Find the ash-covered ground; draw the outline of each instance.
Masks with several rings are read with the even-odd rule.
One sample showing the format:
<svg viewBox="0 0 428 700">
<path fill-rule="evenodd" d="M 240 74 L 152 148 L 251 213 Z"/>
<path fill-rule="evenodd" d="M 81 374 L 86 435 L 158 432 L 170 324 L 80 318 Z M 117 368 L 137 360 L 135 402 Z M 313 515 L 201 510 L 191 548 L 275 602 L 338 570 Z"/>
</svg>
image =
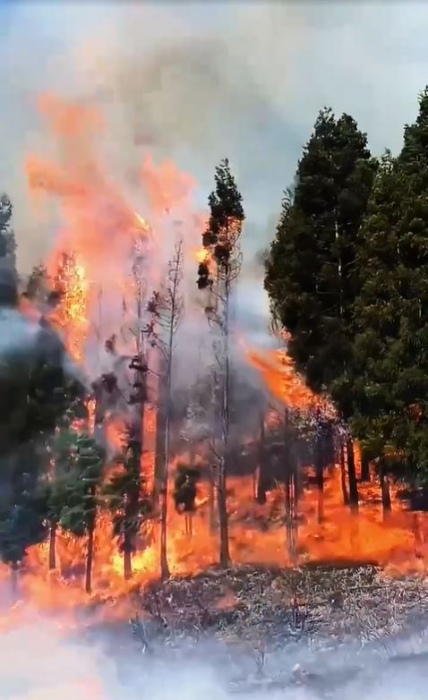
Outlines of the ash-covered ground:
<svg viewBox="0 0 428 700">
<path fill-rule="evenodd" d="M 42 617 L 36 613 L 21 616 L 19 623 L 0 633 L 0 700 L 214 700 L 283 698 L 292 700 L 329 698 L 345 700 L 417 700 L 427 697 L 428 669 L 428 611 L 427 582 L 422 578 L 390 579 L 374 566 L 347 568 L 315 567 L 292 571 L 247 567 L 226 572 L 211 571 L 190 579 L 172 580 L 143 591 L 135 591 L 132 602 L 136 615 L 130 620 L 113 620 L 107 615 L 96 625 L 85 610 L 74 627 L 68 618 Z"/>
</svg>

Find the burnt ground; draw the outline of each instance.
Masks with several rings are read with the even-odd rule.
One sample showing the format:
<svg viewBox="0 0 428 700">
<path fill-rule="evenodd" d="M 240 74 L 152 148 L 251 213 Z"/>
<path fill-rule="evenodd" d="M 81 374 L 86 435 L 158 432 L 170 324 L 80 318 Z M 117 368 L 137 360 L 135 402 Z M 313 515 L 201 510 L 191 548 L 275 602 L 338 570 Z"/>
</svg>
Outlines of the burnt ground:
<svg viewBox="0 0 428 700">
<path fill-rule="evenodd" d="M 375 684 L 389 683 L 395 672 L 402 678 L 411 666 L 412 679 L 422 677 L 426 689 L 428 669 L 428 579 L 417 577 L 389 578 L 379 567 L 368 565 L 343 566 L 307 566 L 294 570 L 245 566 L 224 571 L 213 569 L 191 578 L 172 579 L 133 593 L 133 604 L 136 614 L 126 625 L 114 623 L 108 635 L 103 624 L 103 639 L 118 662 L 121 678 L 129 682 L 146 684 L 149 673 L 163 673 L 157 665 L 167 662 L 169 669 L 202 663 L 222 669 L 217 681 L 230 692 L 245 693 L 284 689 L 291 686 L 309 689 L 317 697 L 340 695 L 351 683 L 353 695 L 359 682 Z M 417 693 L 406 697 L 419 698 Z"/>
</svg>

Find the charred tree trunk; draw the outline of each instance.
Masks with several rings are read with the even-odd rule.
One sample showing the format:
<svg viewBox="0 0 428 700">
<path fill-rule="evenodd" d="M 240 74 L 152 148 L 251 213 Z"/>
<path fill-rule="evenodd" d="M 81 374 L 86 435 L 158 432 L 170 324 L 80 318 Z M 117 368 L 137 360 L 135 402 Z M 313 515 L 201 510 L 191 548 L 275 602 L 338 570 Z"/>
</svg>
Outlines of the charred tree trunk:
<svg viewBox="0 0 428 700">
<path fill-rule="evenodd" d="M 209 530 L 211 535 L 215 534 L 217 528 L 216 515 L 215 485 L 215 469 L 212 465 L 209 468 L 208 480 L 209 478 L 208 484 L 209 490 L 208 494 L 209 504 Z"/>
<path fill-rule="evenodd" d="M 92 522 L 88 528 L 87 541 L 87 552 L 85 568 L 85 590 L 88 595 L 92 592 L 92 574 L 94 554 L 94 540 L 95 522 Z"/>
<path fill-rule="evenodd" d="M 128 428 L 127 458 L 124 466 L 128 476 L 128 486 L 125 500 L 124 515 L 123 549 L 124 563 L 124 578 L 128 581 L 132 576 L 132 556 L 136 549 L 136 542 L 140 525 L 140 498 L 143 481 L 141 472 L 142 468 L 143 433 L 147 370 L 146 362 L 142 352 L 132 359 L 131 367 L 134 371 L 133 388 L 130 399 L 131 407 L 131 418 Z"/>
<path fill-rule="evenodd" d="M 259 457 L 258 476 L 256 490 L 256 499 L 258 503 L 262 505 L 266 503 L 266 485 L 267 481 L 266 476 L 266 445 L 264 416 L 262 414 L 260 418 L 259 452 Z"/>
<path fill-rule="evenodd" d="M 166 407 L 165 384 L 162 380 L 166 373 L 165 359 L 161 351 L 159 353 L 158 366 L 158 370 L 160 377 L 158 383 L 158 404 L 156 418 L 156 433 L 155 456 L 155 469 L 152 498 L 154 511 L 157 512 L 160 510 L 160 494 L 162 482 L 162 474 L 165 462 L 165 455 L 164 451 L 165 447 L 166 431 Z"/>
<path fill-rule="evenodd" d="M 221 454 L 218 460 L 217 497 L 219 524 L 220 546 L 220 567 L 228 568 L 230 562 L 229 543 L 229 534 L 227 504 L 227 469 L 230 457 L 229 433 L 230 423 L 230 369 L 229 346 L 229 318 L 230 284 L 229 274 L 226 270 L 224 286 L 224 306 L 222 323 L 223 355 L 222 359 L 224 363 L 221 379 L 221 403 L 220 408 L 221 430 Z"/>
<path fill-rule="evenodd" d="M 294 451 L 293 438 L 289 424 L 289 420 L 288 409 L 286 408 L 284 414 L 284 464 L 283 462 L 284 474 L 285 502 L 285 518 L 286 530 L 287 552 L 291 561 L 295 561 L 296 552 L 296 548 L 294 528 L 295 522 L 295 478 Z"/>
<path fill-rule="evenodd" d="M 366 451 L 362 449 L 361 456 L 361 467 L 360 482 L 370 482 L 370 461 Z"/>
<path fill-rule="evenodd" d="M 359 501 L 358 488 L 357 483 L 355 463 L 354 452 L 354 448 L 352 439 L 348 439 L 346 447 L 347 451 L 348 472 L 349 486 L 349 502 L 352 513 L 358 511 Z"/>
<path fill-rule="evenodd" d="M 322 440 L 318 429 L 315 444 L 315 463 L 316 483 L 318 498 L 318 506 L 317 510 L 318 516 L 318 523 L 321 524 L 324 520 L 324 476 L 322 446 Z"/>
<path fill-rule="evenodd" d="M 324 465 L 327 469 L 332 470 L 335 465 L 335 449 L 334 438 L 333 425 L 331 420 L 326 423 L 326 428 L 324 442 Z"/>
<path fill-rule="evenodd" d="M 49 570 L 52 571 L 56 569 L 56 542 L 57 524 L 54 520 L 50 523 L 49 536 L 49 545 L 48 564 Z"/>
<path fill-rule="evenodd" d="M 17 603 L 19 596 L 19 562 L 12 562 L 10 565 L 10 587 L 12 604 Z"/>
<path fill-rule="evenodd" d="M 349 506 L 349 496 L 347 487 L 346 476 L 345 452 L 344 444 L 340 444 L 340 463 L 341 483 L 344 505 Z"/>
<path fill-rule="evenodd" d="M 230 562 L 229 549 L 228 520 L 227 508 L 226 479 L 226 460 L 224 456 L 222 456 L 219 461 L 217 489 L 220 538 L 220 566 L 223 568 L 227 568 Z"/>
<path fill-rule="evenodd" d="M 418 513 L 413 513 L 412 520 L 412 529 L 414 538 L 415 556 L 417 557 L 421 557 L 421 548 L 423 544 L 423 539 L 420 526 L 419 517 Z"/>
<path fill-rule="evenodd" d="M 390 490 L 389 481 L 386 471 L 385 465 L 384 458 L 379 458 L 379 478 L 381 490 L 382 504 L 384 518 L 387 518 L 391 512 L 392 507 L 391 502 Z"/>
</svg>

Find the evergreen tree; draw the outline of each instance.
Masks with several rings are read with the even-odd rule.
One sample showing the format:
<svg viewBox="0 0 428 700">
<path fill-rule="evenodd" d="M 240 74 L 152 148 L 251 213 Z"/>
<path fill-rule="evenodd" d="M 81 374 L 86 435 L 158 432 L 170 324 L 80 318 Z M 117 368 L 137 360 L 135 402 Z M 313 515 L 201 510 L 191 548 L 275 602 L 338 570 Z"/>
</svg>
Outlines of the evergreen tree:
<svg viewBox="0 0 428 700">
<path fill-rule="evenodd" d="M 43 484 L 48 464 L 46 452 L 50 439 L 58 421 L 67 409 L 72 396 L 84 391 L 83 387 L 71 377 L 66 369 L 67 356 L 62 341 L 47 327 L 38 326 L 20 313 L 17 307 L 18 297 L 16 276 L 7 263 L 0 268 L 0 390 L 0 557 L 11 566 L 15 575 L 25 556 L 28 547 L 41 541 L 46 533 L 46 491 Z"/>
<path fill-rule="evenodd" d="M 181 285 L 183 274 L 182 268 L 183 264 L 182 239 L 176 243 L 174 255 L 168 264 L 167 279 L 159 292 L 154 293 L 148 305 L 150 320 L 146 330 L 146 334 L 152 346 L 157 348 L 159 354 L 158 375 L 158 400 L 164 404 L 158 407 L 159 415 L 158 426 L 163 443 L 156 446 L 160 449 L 157 477 L 159 482 L 160 508 L 160 566 L 162 578 L 167 578 L 169 574 L 169 568 L 167 558 L 167 531 L 169 464 L 171 456 L 170 444 L 173 414 L 173 404 L 172 399 L 174 371 L 174 356 L 176 335 L 183 313 L 183 298 L 181 294 Z"/>
<path fill-rule="evenodd" d="M 11 227 L 11 221 L 13 213 L 13 206 L 10 200 L 6 194 L 2 194 L 0 197 L 0 258 L 10 261 L 11 269 L 16 270 L 16 245 L 14 233 Z"/>
<path fill-rule="evenodd" d="M 269 295 L 274 316 L 291 335 L 288 344 L 288 350 L 297 368 L 306 378 L 310 387 L 317 392 L 332 391 L 343 418 L 348 419 L 346 397 L 335 391 L 335 382 L 351 367 L 353 354 L 352 319 L 352 307 L 358 288 L 359 279 L 355 262 L 358 232 L 365 212 L 375 170 L 375 164 L 367 147 L 367 136 L 360 132 L 354 119 L 345 113 L 337 120 L 330 109 L 324 109 L 318 116 L 313 133 L 298 165 L 293 190 L 286 193 L 276 235 L 266 264 L 265 287 Z M 355 474 L 350 472 L 352 507 L 358 503 Z M 322 458 L 317 455 L 317 480 L 319 491 L 323 489 Z"/>
<path fill-rule="evenodd" d="M 85 573 L 85 591 L 90 594 L 92 587 L 92 571 L 94 555 L 94 539 L 100 487 L 102 482 L 104 462 L 104 453 L 94 439 L 84 433 L 77 433 L 71 451 L 73 456 L 71 462 L 67 467 L 56 487 L 55 495 L 61 505 L 57 511 L 60 516 L 59 524 L 62 528 L 77 537 L 87 537 L 87 551 Z"/>
<path fill-rule="evenodd" d="M 129 579 L 132 574 L 132 556 L 136 550 L 136 538 L 144 521 L 151 513 L 151 500 L 147 492 L 145 483 L 141 470 L 141 446 L 139 442 L 132 439 L 132 435 L 129 430 L 125 437 L 125 452 L 122 466 L 116 470 L 104 487 L 103 491 L 106 498 L 107 505 L 112 514 L 113 520 L 113 534 L 118 540 L 120 549 L 124 557 L 124 578 Z"/>
<path fill-rule="evenodd" d="M 184 513 L 186 529 L 186 534 L 190 537 L 192 534 L 192 518 L 193 514 L 196 510 L 197 484 L 201 477 L 200 470 L 184 464 L 178 464 L 174 482 L 174 490 L 173 495 L 175 506 L 178 513 Z"/>
<path fill-rule="evenodd" d="M 362 287 L 355 304 L 355 349 L 357 375 L 347 388 L 354 403 L 354 427 L 364 438 L 371 453 L 377 458 L 385 511 L 391 507 L 386 476 L 388 471 L 401 469 L 404 462 L 409 478 L 423 482 L 428 474 L 427 428 L 428 424 L 428 361 L 426 351 L 428 340 L 428 138 L 428 93 L 426 89 L 420 97 L 418 116 L 414 124 L 405 127 L 404 146 L 397 160 L 386 154 L 375 183 L 366 219 L 362 227 L 359 257 Z"/>
<path fill-rule="evenodd" d="M 230 438 L 231 381 L 229 337 L 230 333 L 230 310 L 232 287 L 240 272 L 241 258 L 239 243 L 245 216 L 241 196 L 230 170 L 229 162 L 225 158 L 215 170 L 215 189 L 209 197 L 210 215 L 208 226 L 203 235 L 203 245 L 206 253 L 205 260 L 199 263 L 197 287 L 210 290 L 210 299 L 207 304 L 206 312 L 213 331 L 213 346 L 215 361 L 213 388 L 215 408 L 213 444 L 217 466 L 217 474 L 216 485 L 220 532 L 220 564 L 225 567 L 229 564 L 228 524 L 227 513 L 226 480 L 228 464 L 232 457 Z"/>
</svg>

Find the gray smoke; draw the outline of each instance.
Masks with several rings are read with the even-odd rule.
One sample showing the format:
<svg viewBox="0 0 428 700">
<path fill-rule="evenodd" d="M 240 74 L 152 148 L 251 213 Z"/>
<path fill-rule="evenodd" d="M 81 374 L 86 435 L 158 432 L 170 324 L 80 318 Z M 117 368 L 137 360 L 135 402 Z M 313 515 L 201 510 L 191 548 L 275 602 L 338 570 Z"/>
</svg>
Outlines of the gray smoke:
<svg viewBox="0 0 428 700">
<path fill-rule="evenodd" d="M 162 4 L 121 2 L 71 3 L 38 2 L 1 5 L 3 38 L 0 47 L 2 74 L 0 93 L 2 107 L 0 183 L 14 197 L 21 267 L 27 267 L 44 255 L 60 220 L 53 204 L 47 217 L 31 209 L 25 181 L 24 158 L 30 152 L 51 153 L 56 149 L 38 117 L 35 102 L 38 92 L 46 90 L 104 106 L 110 124 L 104 147 L 117 174 L 131 183 L 146 145 L 157 155 L 168 155 L 199 178 L 202 202 L 211 187 L 214 164 L 222 157 L 229 155 L 245 197 L 249 220 L 255 224 L 247 239 L 246 250 L 257 251 L 273 233 L 266 231 L 266 218 L 278 209 L 282 191 L 291 181 L 295 164 L 319 108 L 326 104 L 353 113 L 370 136 L 377 153 L 387 146 L 398 148 L 403 123 L 412 119 L 416 110 L 416 94 L 426 81 L 425 62 L 427 49 L 423 30 L 428 10 L 422 3 L 396 2 L 392 13 L 385 3 L 258 3 Z"/>
<path fill-rule="evenodd" d="M 149 657 L 143 656 L 130 645 L 125 623 L 108 642 L 108 630 L 100 631 L 96 640 L 85 641 L 80 633 L 74 633 L 67 620 L 49 621 L 27 611 L 25 624 L 22 620 L 11 628 L 0 633 L 0 700 L 73 700 L 77 697 L 87 700 L 136 700 L 142 696 L 157 700 L 198 700 L 201 696 L 214 700 L 231 700 L 238 695 L 233 690 L 240 689 L 239 696 L 246 700 L 264 700 L 268 697 L 291 700 L 319 700 L 323 698 L 354 700 L 365 697 L 381 700 L 386 697 L 396 700 L 421 700 L 426 697 L 426 639 L 414 634 L 412 653 L 405 658 L 402 654 L 408 652 L 409 640 L 397 640 L 392 650 L 381 653 L 382 644 L 361 651 L 351 642 L 335 649 L 318 650 L 295 642 L 267 655 L 264 668 L 265 678 L 257 678 L 254 654 L 225 648 L 213 640 L 200 641 L 200 649 L 190 648 L 185 643 L 174 651 L 166 649 Z"/>
</svg>

